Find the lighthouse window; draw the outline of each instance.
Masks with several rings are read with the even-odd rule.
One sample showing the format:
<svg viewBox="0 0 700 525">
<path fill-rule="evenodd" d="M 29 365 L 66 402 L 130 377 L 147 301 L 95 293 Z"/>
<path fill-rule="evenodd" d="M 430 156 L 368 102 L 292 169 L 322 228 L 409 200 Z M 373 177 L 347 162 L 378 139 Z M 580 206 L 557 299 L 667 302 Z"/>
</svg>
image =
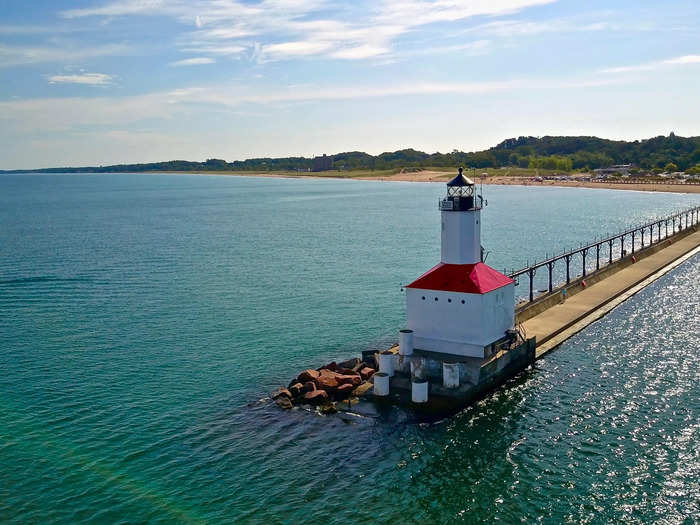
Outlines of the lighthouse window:
<svg viewBox="0 0 700 525">
<path fill-rule="evenodd" d="M 451 303 L 451 298 L 448 298 L 448 303 Z"/>
<path fill-rule="evenodd" d="M 464 299 L 460 301 L 462 302 L 460 303 L 465 304 L 465 300 Z"/>
<path fill-rule="evenodd" d="M 436 297 L 433 299 L 437 302 L 438 301 L 438 297 Z"/>
<path fill-rule="evenodd" d="M 422 300 L 425 300 L 427 298 L 424 296 L 422 296 Z"/>
</svg>

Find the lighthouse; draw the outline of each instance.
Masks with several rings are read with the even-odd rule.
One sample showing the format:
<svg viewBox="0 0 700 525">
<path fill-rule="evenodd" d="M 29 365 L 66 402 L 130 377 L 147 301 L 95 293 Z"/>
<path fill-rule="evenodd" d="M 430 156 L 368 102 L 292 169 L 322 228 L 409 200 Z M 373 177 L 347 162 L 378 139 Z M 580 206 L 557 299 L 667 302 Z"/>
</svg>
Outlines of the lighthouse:
<svg viewBox="0 0 700 525">
<path fill-rule="evenodd" d="M 507 339 L 507 332 L 514 328 L 514 281 L 482 262 L 481 231 L 481 212 L 483 205 L 483 197 L 475 194 L 475 183 L 463 174 L 463 170 L 459 167 L 459 174 L 447 183 L 447 195 L 438 202 L 441 215 L 441 261 L 406 287 L 407 330 L 402 332 L 412 332 L 412 347 L 426 355 L 434 353 L 465 357 L 483 358 L 489 356 L 500 342 Z"/>
</svg>

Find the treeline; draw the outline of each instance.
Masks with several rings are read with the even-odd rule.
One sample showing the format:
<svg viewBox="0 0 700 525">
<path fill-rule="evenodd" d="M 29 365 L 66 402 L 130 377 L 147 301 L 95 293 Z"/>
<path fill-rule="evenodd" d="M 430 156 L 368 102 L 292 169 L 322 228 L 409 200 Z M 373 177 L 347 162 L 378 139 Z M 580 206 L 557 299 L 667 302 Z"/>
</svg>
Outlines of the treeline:
<svg viewBox="0 0 700 525">
<path fill-rule="evenodd" d="M 615 141 L 593 137 L 560 137 L 555 136 L 510 138 L 487 150 L 476 152 L 466 152 L 455 150 L 449 153 L 439 153 L 430 154 L 412 149 L 387 152 L 375 156 L 359 151 L 339 153 L 332 156 L 334 168 L 340 170 L 381 170 L 410 167 L 454 167 L 459 165 L 477 168 L 495 168 L 508 166 L 566 171 L 578 170 L 585 171 L 617 164 L 631 164 L 643 170 L 660 170 L 673 165 L 680 170 L 700 170 L 700 137 L 679 137 L 672 133 L 667 137 L 662 136 L 640 141 Z M 221 171 L 307 171 L 313 168 L 313 159 L 302 157 L 258 158 L 229 162 L 219 159 L 210 159 L 204 162 L 195 162 L 180 160 L 154 163 L 75 168 L 50 168 L 30 171 L 55 173 L 68 172 L 133 172 L 164 171 L 187 172 Z"/>
<path fill-rule="evenodd" d="M 520 137 L 516 139 L 508 139 L 489 151 L 494 153 L 495 157 L 502 161 L 506 152 L 510 152 L 507 164 L 523 166 L 527 162 L 530 168 L 533 157 L 542 157 L 570 161 L 572 170 L 593 169 L 618 164 L 631 164 L 644 170 L 663 169 L 670 164 L 674 164 L 682 171 L 700 164 L 700 137 L 681 138 L 672 133 L 668 137 L 660 136 L 645 140 L 631 142 L 606 140 L 595 137 Z"/>
</svg>

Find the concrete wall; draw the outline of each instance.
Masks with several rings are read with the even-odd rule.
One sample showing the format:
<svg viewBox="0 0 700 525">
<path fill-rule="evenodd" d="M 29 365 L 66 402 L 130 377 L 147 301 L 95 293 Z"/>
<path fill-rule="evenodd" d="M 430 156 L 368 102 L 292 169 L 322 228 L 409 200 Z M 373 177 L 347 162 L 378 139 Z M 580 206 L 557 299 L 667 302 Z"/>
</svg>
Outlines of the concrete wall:
<svg viewBox="0 0 700 525">
<path fill-rule="evenodd" d="M 457 362 L 444 356 L 414 356 L 402 358 L 406 360 L 420 361 L 423 376 L 429 380 L 429 394 L 428 403 L 422 407 L 423 411 L 434 413 L 443 410 L 453 410 L 461 408 L 482 396 L 518 373 L 535 361 L 535 340 L 531 339 L 506 352 L 500 352 L 498 356 L 487 360 L 472 358 L 457 358 Z M 410 400 L 411 382 L 410 376 L 405 372 L 399 372 L 391 381 L 391 390 L 405 401 Z M 445 359 L 457 364 L 459 372 L 459 388 L 443 388 L 443 363 Z M 406 361 L 403 368 L 408 368 Z"/>
</svg>

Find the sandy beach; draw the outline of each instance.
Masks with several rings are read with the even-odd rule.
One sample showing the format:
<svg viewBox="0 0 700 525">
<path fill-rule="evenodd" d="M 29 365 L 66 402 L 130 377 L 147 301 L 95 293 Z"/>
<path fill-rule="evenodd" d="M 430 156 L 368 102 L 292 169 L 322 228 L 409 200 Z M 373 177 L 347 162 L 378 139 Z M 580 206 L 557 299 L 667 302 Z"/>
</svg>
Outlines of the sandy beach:
<svg viewBox="0 0 700 525">
<path fill-rule="evenodd" d="M 578 181 L 545 180 L 541 182 L 535 181 L 530 177 L 504 176 L 492 176 L 476 179 L 475 182 L 491 185 L 548 186 L 593 188 L 656 192 L 685 193 L 700 193 L 700 184 L 674 184 L 653 182 L 649 183 L 622 183 Z M 282 172 L 205 172 L 207 174 L 280 178 L 312 178 L 327 179 L 332 178 L 377 181 L 426 182 L 446 182 L 454 176 L 453 172 L 424 170 L 417 172 L 405 172 L 375 176 L 360 175 L 352 177 L 352 172 L 343 172 L 348 174 L 342 177 L 331 175 L 286 173 Z"/>
<path fill-rule="evenodd" d="M 565 181 L 545 180 L 541 182 L 534 181 L 531 177 L 492 177 L 483 177 L 483 184 L 533 186 L 550 186 L 595 188 L 662 192 L 685 193 L 700 193 L 700 185 L 694 184 L 635 183 L 590 182 L 582 181 Z M 399 173 L 378 178 L 374 177 L 357 177 L 360 179 L 369 180 L 424 182 L 444 182 L 450 179 L 454 174 L 437 171 L 426 171 L 411 173 Z M 475 182 L 481 183 L 482 179 L 478 178 Z"/>
</svg>

